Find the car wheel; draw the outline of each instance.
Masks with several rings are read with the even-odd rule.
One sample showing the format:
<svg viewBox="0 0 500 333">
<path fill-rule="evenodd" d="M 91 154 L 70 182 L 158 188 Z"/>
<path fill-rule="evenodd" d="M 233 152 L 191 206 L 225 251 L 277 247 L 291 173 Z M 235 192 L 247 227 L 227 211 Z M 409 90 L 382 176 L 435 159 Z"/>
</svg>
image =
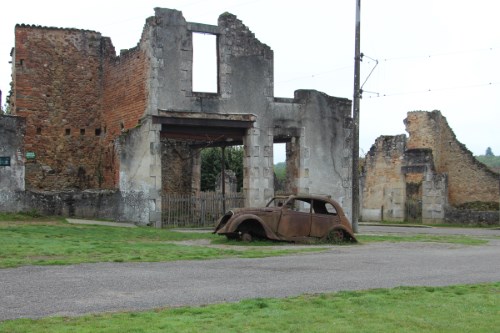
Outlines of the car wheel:
<svg viewBox="0 0 500 333">
<path fill-rule="evenodd" d="M 243 242 L 252 242 L 253 238 L 251 234 L 248 232 L 243 232 L 240 237 Z"/>
<path fill-rule="evenodd" d="M 236 232 L 235 234 L 226 234 L 226 238 L 229 240 L 236 240 L 240 237 L 239 236 Z"/>
<path fill-rule="evenodd" d="M 344 232 L 340 229 L 335 229 L 330 231 L 327 237 L 327 240 L 332 243 L 342 243 L 346 240 Z"/>
</svg>

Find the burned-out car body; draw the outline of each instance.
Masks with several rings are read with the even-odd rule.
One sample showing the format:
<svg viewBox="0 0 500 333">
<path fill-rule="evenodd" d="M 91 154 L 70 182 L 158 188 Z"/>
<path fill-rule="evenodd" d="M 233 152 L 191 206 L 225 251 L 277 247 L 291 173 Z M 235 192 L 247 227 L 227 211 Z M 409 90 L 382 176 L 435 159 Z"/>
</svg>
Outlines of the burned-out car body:
<svg viewBox="0 0 500 333">
<path fill-rule="evenodd" d="M 229 239 L 240 239 L 246 241 L 250 241 L 255 238 L 264 238 L 282 241 L 305 241 L 314 239 L 335 242 L 356 241 L 352 228 L 340 205 L 329 197 L 312 195 L 275 196 L 264 208 L 239 208 L 228 211 L 219 221 L 213 233 L 224 235 Z"/>
</svg>

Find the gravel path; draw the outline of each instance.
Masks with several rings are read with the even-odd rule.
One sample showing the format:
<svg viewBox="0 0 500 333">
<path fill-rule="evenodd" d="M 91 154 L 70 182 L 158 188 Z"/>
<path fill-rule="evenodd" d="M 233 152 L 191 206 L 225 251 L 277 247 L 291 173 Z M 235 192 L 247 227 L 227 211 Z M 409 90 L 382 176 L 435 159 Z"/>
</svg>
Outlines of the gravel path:
<svg viewBox="0 0 500 333">
<path fill-rule="evenodd" d="M 361 245 L 335 246 L 326 252 L 257 259 L 232 259 L 201 261 L 185 261 L 162 263 L 106 263 L 65 266 L 31 266 L 0 270 L 0 320 L 25 317 L 34 318 L 57 315 L 80 315 L 88 313 L 129 310 L 142 310 L 168 306 L 197 305 L 222 302 L 232 302 L 247 298 L 266 297 L 284 297 L 302 294 L 389 287 L 427 285 L 431 286 L 500 281 L 500 231 L 478 229 L 412 228 L 393 228 L 364 226 L 360 228 L 361 233 L 419 233 L 423 232 L 460 234 L 464 232 L 491 239 L 488 244 L 479 246 L 429 243 L 377 243 Z"/>
</svg>

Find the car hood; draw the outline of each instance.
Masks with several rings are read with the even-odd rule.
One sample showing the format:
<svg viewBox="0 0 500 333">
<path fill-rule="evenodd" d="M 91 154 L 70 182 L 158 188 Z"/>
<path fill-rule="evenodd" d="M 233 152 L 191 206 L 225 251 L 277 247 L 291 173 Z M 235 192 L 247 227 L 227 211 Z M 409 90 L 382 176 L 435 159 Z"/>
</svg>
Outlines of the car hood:
<svg viewBox="0 0 500 333">
<path fill-rule="evenodd" d="M 245 208 L 236 208 L 229 210 L 234 214 L 232 215 L 247 214 L 251 214 L 266 213 L 276 211 L 278 211 L 282 208 L 276 207 L 249 207 Z"/>
</svg>

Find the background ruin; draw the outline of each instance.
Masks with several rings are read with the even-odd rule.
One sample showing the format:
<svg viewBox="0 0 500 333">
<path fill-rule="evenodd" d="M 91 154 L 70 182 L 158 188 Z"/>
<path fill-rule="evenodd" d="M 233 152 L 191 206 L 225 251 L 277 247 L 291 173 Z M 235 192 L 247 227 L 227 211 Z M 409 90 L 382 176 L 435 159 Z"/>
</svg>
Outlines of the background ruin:
<svg viewBox="0 0 500 333">
<path fill-rule="evenodd" d="M 409 136 L 404 135 L 379 137 L 366 156 L 366 160 L 362 183 L 362 206 L 361 213 L 363 221 L 402 221 L 432 223 L 454 222 L 471 223 L 499 224 L 499 211 L 479 213 L 475 212 L 459 211 L 455 208 L 471 202 L 498 203 L 500 199 L 500 176 L 475 159 L 471 152 L 459 142 L 446 120 L 439 111 L 426 112 L 422 111 L 409 112 L 404 122 Z"/>
</svg>

